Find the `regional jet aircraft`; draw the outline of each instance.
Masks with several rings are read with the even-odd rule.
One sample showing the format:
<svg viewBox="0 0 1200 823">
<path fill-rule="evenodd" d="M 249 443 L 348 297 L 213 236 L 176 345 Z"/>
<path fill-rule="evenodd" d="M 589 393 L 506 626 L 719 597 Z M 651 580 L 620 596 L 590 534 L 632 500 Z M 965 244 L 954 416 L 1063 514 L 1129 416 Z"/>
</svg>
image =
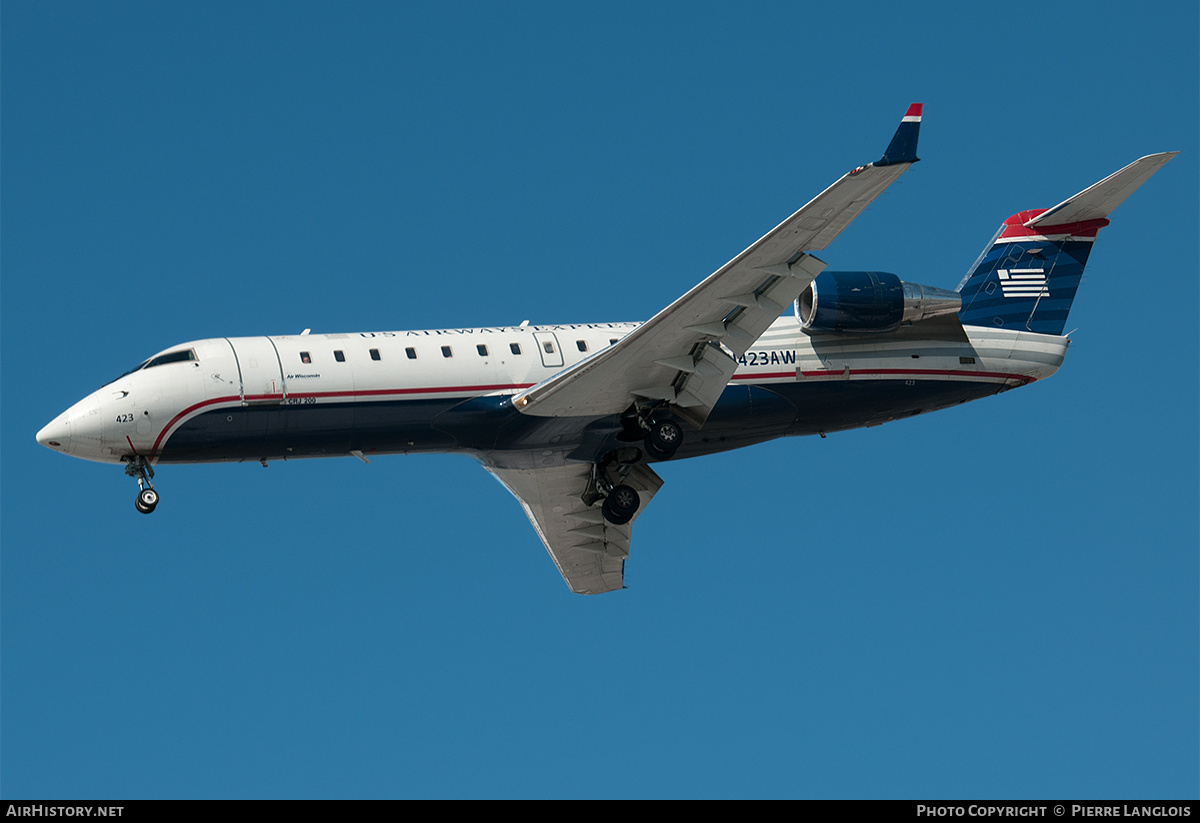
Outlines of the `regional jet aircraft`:
<svg viewBox="0 0 1200 823">
<path fill-rule="evenodd" d="M 651 465 L 731 449 L 786 436 L 818 434 L 878 424 L 978 399 L 1047 377 L 1059 368 L 1069 344 L 1063 328 L 1096 235 L 1113 209 L 1176 153 L 1145 156 L 1053 208 L 1022 212 L 1008 219 L 954 292 L 907 282 L 886 272 L 826 271 L 819 252 L 915 161 L 922 108 L 912 104 L 881 159 L 854 169 L 659 313 L 643 323 L 606 323 L 207 339 L 169 347 L 72 406 L 37 433 L 40 444 L 88 460 L 121 463 L 139 485 L 136 508 L 150 514 L 160 499 L 151 482 L 155 467 L 172 463 L 285 460 L 294 458 L 461 451 L 472 454 L 516 496 L 572 592 L 597 593 L 623 588 L 632 525 L 663 484 Z"/>
</svg>

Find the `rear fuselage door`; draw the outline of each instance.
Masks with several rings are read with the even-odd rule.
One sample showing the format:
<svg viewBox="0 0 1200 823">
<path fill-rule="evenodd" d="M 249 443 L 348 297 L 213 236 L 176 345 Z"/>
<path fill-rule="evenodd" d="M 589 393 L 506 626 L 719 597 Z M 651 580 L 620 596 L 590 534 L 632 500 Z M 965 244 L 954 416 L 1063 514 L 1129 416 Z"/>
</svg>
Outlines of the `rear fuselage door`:
<svg viewBox="0 0 1200 823">
<path fill-rule="evenodd" d="M 544 367 L 562 367 L 564 362 L 562 352 L 555 335 L 551 332 L 533 332 Z"/>
</svg>

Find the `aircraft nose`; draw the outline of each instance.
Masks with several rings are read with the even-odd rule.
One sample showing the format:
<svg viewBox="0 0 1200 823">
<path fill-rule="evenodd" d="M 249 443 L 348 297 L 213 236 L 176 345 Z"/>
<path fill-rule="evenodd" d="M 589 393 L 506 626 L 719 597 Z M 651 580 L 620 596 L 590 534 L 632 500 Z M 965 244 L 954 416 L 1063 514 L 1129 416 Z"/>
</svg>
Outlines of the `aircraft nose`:
<svg viewBox="0 0 1200 823">
<path fill-rule="evenodd" d="M 71 424 L 68 415 L 63 414 L 41 429 L 36 436 L 37 442 L 49 448 L 66 453 L 70 453 L 71 445 Z"/>
</svg>

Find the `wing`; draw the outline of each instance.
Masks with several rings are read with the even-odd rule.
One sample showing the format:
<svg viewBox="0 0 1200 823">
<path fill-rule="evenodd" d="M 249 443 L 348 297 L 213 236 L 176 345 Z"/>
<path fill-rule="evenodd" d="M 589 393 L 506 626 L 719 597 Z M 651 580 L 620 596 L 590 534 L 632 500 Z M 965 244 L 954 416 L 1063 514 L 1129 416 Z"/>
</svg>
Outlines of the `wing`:
<svg viewBox="0 0 1200 823">
<path fill-rule="evenodd" d="M 570 463 L 564 465 L 526 469 L 507 469 L 484 465 L 518 499 L 570 589 L 579 594 L 596 594 L 623 588 L 624 563 L 629 551 L 632 523 L 618 526 L 606 522 L 599 507 L 588 507 L 582 499 L 591 477 L 592 464 Z M 664 481 L 643 464 L 633 468 L 621 481 L 639 491 L 641 505 L 633 520 L 639 516 Z"/>
<path fill-rule="evenodd" d="M 852 170 L 724 266 L 616 344 L 538 384 L 513 399 L 515 407 L 526 414 L 549 417 L 620 414 L 636 401 L 673 403 L 678 414 L 701 426 L 736 369 L 736 361 L 826 266 L 807 252 L 824 249 L 836 236 L 915 161 L 922 104 L 911 105 L 884 156 L 879 161 Z"/>
</svg>

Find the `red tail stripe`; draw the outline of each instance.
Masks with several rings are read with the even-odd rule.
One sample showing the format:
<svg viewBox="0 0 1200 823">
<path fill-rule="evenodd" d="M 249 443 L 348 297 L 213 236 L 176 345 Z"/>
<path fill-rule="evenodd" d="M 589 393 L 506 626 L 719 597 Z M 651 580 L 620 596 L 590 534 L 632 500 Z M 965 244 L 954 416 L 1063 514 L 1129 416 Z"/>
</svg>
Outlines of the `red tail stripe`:
<svg viewBox="0 0 1200 823">
<path fill-rule="evenodd" d="M 1006 220 L 999 238 L 1060 235 L 1070 235 L 1078 237 L 1096 237 L 1099 229 L 1109 225 L 1110 221 L 1103 218 L 1064 224 L 1029 227 L 1023 225 L 1045 213 L 1048 209 L 1036 209 L 1017 213 Z"/>
</svg>

